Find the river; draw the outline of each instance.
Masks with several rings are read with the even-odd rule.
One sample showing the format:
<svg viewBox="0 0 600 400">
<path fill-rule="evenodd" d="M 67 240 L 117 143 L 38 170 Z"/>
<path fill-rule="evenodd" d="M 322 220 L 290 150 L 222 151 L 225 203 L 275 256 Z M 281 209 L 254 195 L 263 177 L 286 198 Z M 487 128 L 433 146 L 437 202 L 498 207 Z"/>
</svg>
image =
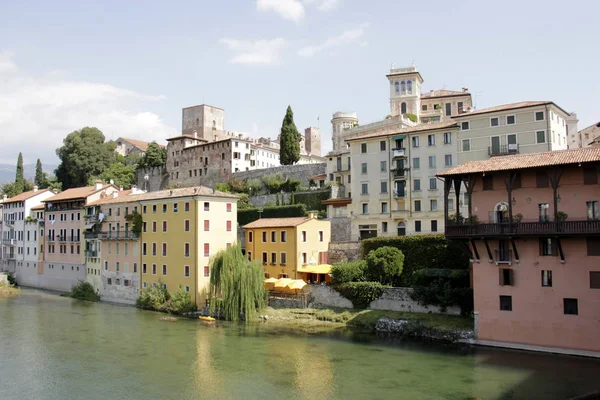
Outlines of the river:
<svg viewBox="0 0 600 400">
<path fill-rule="evenodd" d="M 348 333 L 313 335 L 286 333 L 274 329 L 263 323 L 247 326 L 223 323 L 210 327 L 196 320 L 160 321 L 161 314 L 105 303 L 86 303 L 35 290 L 24 290 L 21 296 L 10 299 L 0 299 L 0 400 L 25 399 L 63 400 L 70 399 L 396 399 L 486 399 L 564 399 L 600 388 L 600 360 L 490 349 L 421 344 L 403 340 L 389 341 L 372 336 Z"/>
</svg>

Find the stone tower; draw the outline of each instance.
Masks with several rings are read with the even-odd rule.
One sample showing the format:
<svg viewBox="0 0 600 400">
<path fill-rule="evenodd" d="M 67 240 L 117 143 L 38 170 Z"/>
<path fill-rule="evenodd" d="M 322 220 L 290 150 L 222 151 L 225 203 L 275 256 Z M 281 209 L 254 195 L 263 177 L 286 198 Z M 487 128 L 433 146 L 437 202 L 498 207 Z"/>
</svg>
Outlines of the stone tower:
<svg viewBox="0 0 600 400">
<path fill-rule="evenodd" d="M 345 130 L 351 128 L 359 122 L 355 112 L 342 112 L 340 111 L 333 114 L 333 117 L 331 121 L 332 127 L 332 138 L 333 146 L 332 148 L 334 152 L 346 150 L 346 146 L 343 138 Z"/>
<path fill-rule="evenodd" d="M 392 68 L 387 76 L 390 83 L 390 112 L 392 116 L 402 115 L 408 113 L 418 116 L 420 113 L 421 103 L 420 105 L 421 92 L 421 88 L 423 81 L 422 77 L 414 63 L 412 67 L 404 68 Z"/>
<path fill-rule="evenodd" d="M 310 127 L 305 129 L 305 141 L 306 153 L 317 156 L 321 156 L 321 130 L 316 127 Z"/>
<path fill-rule="evenodd" d="M 200 138 L 209 141 L 219 140 L 224 137 L 224 110 L 220 108 L 207 105 L 198 105 L 182 109 L 182 135 Z"/>
</svg>

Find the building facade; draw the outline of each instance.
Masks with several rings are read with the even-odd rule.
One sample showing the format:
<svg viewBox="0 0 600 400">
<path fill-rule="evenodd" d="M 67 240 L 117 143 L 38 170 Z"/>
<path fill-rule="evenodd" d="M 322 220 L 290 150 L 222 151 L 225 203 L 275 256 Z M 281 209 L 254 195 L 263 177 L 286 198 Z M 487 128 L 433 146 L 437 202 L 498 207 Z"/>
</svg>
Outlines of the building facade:
<svg viewBox="0 0 600 400">
<path fill-rule="evenodd" d="M 600 140 L 600 122 L 591 125 L 583 129 L 579 132 L 579 136 L 583 147 L 590 147 L 598 144 Z"/>
<path fill-rule="evenodd" d="M 312 213 L 308 217 L 288 218 L 266 218 L 257 220 L 244 226 L 245 248 L 246 254 L 250 260 L 259 260 L 263 265 L 266 277 L 286 277 L 295 279 L 306 278 L 299 270 L 304 266 L 314 265 L 326 263 L 329 244 L 331 237 L 331 226 L 329 221 L 319 220 Z"/>
<path fill-rule="evenodd" d="M 438 174 L 444 180 L 446 197 L 465 183 L 470 201 L 466 220 L 446 224 L 446 237 L 450 239 L 468 239 L 472 250 L 474 303 L 477 339 L 485 344 L 581 354 L 585 351 L 600 353 L 600 344 L 597 339 L 600 326 L 600 217 L 598 205 L 600 201 L 600 147 L 518 155 L 489 160 L 468 162 Z"/>
</svg>

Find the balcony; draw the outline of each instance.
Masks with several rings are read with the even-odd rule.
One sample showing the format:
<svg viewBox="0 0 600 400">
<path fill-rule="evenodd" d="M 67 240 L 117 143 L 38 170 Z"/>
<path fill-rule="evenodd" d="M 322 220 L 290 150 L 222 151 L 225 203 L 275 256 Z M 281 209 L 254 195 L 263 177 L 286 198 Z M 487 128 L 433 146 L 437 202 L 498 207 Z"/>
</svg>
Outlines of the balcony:
<svg viewBox="0 0 600 400">
<path fill-rule="evenodd" d="M 512 155 L 520 153 L 519 152 L 519 145 L 517 144 L 507 144 L 509 145 L 504 145 L 488 147 L 488 155 L 491 156 Z"/>
<path fill-rule="evenodd" d="M 67 236 L 65 236 L 57 235 L 56 238 L 57 241 L 60 242 L 67 242 Z"/>
<path fill-rule="evenodd" d="M 100 253 L 96 250 L 86 250 L 85 252 L 85 256 L 88 258 L 97 258 L 99 254 Z"/>
<path fill-rule="evenodd" d="M 405 148 L 395 148 L 397 149 L 392 149 L 392 157 L 395 158 L 401 158 L 406 157 Z"/>
<path fill-rule="evenodd" d="M 98 239 L 98 238 L 100 234 L 99 232 L 84 232 L 84 235 L 85 239 Z"/>
<path fill-rule="evenodd" d="M 85 218 L 85 223 L 88 224 L 95 224 L 99 222 L 98 215 L 86 215 Z"/>
<path fill-rule="evenodd" d="M 3 245 L 8 246 L 14 246 L 16 243 L 16 239 L 3 239 L 2 242 Z"/>
<path fill-rule="evenodd" d="M 445 229 L 446 238 L 472 238 L 499 237 L 548 236 L 571 236 L 600 235 L 600 220 L 581 220 L 579 221 L 544 222 L 496 223 L 464 225 L 452 225 L 446 224 Z"/>
<path fill-rule="evenodd" d="M 104 240 L 137 240 L 138 238 L 138 234 L 134 232 L 128 231 L 112 231 L 108 232 L 102 232 L 98 233 L 98 238 Z"/>
<path fill-rule="evenodd" d="M 406 191 L 404 190 L 400 190 L 402 191 L 395 191 L 394 194 L 394 198 L 398 199 L 399 198 L 406 198 Z"/>
<path fill-rule="evenodd" d="M 406 176 L 406 172 L 409 170 L 406 168 L 397 168 L 392 170 L 393 176 L 394 178 L 399 179 L 404 179 Z"/>
</svg>

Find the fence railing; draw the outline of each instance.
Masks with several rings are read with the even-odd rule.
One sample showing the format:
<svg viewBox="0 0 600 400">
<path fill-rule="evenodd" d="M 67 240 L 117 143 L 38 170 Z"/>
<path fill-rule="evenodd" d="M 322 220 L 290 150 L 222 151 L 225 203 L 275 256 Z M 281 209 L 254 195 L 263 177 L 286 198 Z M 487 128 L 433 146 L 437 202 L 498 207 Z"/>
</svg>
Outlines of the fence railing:
<svg viewBox="0 0 600 400">
<path fill-rule="evenodd" d="M 483 224 L 459 225 L 446 225 L 445 230 L 446 236 L 455 238 L 462 237 L 506 236 L 510 235 L 517 236 L 537 236 L 560 235 L 581 235 L 600 234 L 600 220 L 584 220 L 580 221 L 542 222 L 532 222 Z"/>
</svg>

